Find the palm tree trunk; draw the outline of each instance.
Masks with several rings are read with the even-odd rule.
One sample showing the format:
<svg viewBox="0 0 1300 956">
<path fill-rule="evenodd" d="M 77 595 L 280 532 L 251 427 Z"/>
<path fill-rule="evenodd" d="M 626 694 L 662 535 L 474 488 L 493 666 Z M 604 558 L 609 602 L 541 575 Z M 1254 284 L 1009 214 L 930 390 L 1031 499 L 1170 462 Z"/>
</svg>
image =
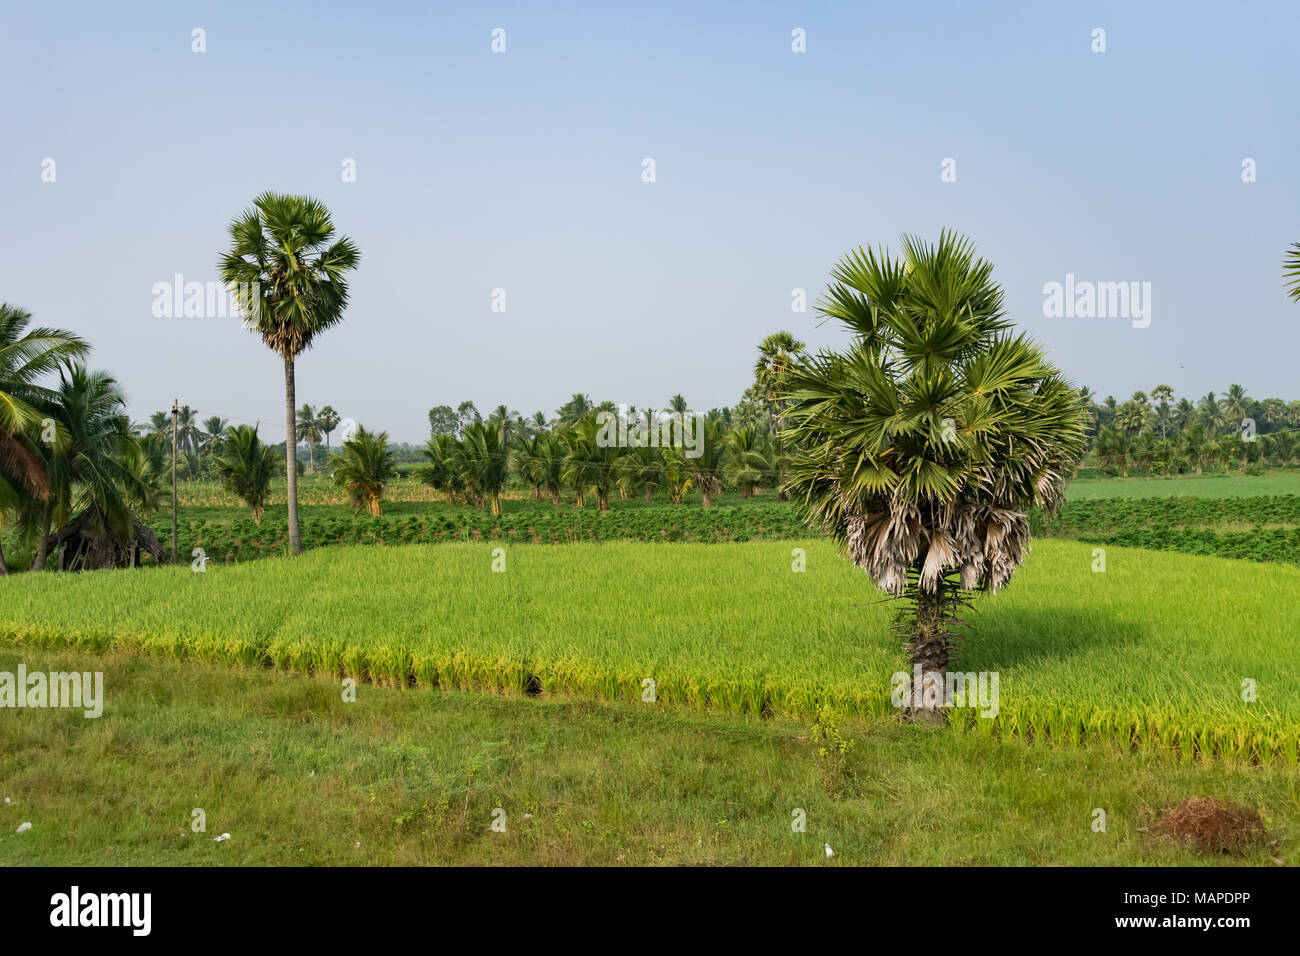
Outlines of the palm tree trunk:
<svg viewBox="0 0 1300 956">
<path fill-rule="evenodd" d="M 0 576 L 8 576 L 9 572 L 3 551 L 3 544 L 0 540 Z"/>
<path fill-rule="evenodd" d="M 288 528 L 292 553 L 296 555 L 302 554 L 302 542 L 299 525 L 297 502 L 296 447 L 296 391 L 294 359 L 287 355 L 284 359 L 286 395 L 286 430 Z"/>
<path fill-rule="evenodd" d="M 913 679 L 911 713 L 913 717 L 938 723 L 945 719 L 946 705 L 946 674 L 951 652 L 948 626 L 947 603 L 950 584 L 942 578 L 938 581 L 935 594 L 920 592 L 916 597 L 914 626 L 905 650 L 909 653 Z M 920 680 L 915 680 L 919 672 Z"/>
<path fill-rule="evenodd" d="M 43 571 L 52 542 L 51 531 L 52 514 L 48 505 L 44 513 L 42 534 L 30 570 L 35 571 Z"/>
</svg>

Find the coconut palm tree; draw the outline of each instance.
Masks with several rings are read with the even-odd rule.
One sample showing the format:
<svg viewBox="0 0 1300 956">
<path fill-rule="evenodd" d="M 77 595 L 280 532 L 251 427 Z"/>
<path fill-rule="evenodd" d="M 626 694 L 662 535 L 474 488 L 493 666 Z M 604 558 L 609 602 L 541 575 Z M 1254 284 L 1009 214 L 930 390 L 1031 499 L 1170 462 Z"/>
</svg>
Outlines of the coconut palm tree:
<svg viewBox="0 0 1300 956">
<path fill-rule="evenodd" d="M 1222 405 L 1217 398 L 1214 392 L 1210 392 L 1199 400 L 1197 407 L 1198 420 L 1208 436 L 1212 438 L 1217 435 L 1225 423 Z"/>
<path fill-rule="evenodd" d="M 504 403 L 496 407 L 488 416 L 487 423 L 498 429 L 502 442 L 508 445 L 522 433 L 522 417 L 519 412 L 510 410 Z"/>
<path fill-rule="evenodd" d="M 341 452 L 332 454 L 328 466 L 336 484 L 348 490 L 351 496 L 353 507 L 359 510 L 366 506 L 371 516 L 382 516 L 382 495 L 387 483 L 397 474 L 392 454 L 387 445 L 388 437 L 386 432 L 374 433 L 359 427 L 355 435 L 343 443 Z"/>
<path fill-rule="evenodd" d="M 1003 291 L 967 239 L 945 230 L 935 244 L 904 235 L 901 256 L 859 249 L 840 260 L 820 311 L 843 322 L 856 337 L 844 353 L 822 352 L 788 372 L 781 397 L 788 401 L 787 432 L 794 448 L 787 486 L 802 516 L 826 528 L 848 556 L 882 590 L 907 601 L 896 622 L 921 681 L 913 687 L 912 708 L 930 712 L 943 705 L 925 690 L 944 680 L 961 611 L 973 590 L 996 591 L 1007 584 L 1029 548 L 1031 505 L 1053 513 L 1061 504 L 1070 468 L 1084 448 L 1085 415 L 1076 392 L 1025 334 L 1015 335 L 1003 309 Z"/>
<path fill-rule="evenodd" d="M 594 407 L 589 396 L 579 393 L 574 393 L 569 402 L 557 410 L 558 424 L 562 427 L 570 427 L 594 411 Z"/>
<path fill-rule="evenodd" d="M 138 426 L 142 432 L 154 435 L 167 441 L 169 446 L 172 432 L 172 423 L 170 413 L 163 411 L 157 411 L 151 415 L 149 422 L 144 425 Z"/>
<path fill-rule="evenodd" d="M 1202 474 L 1203 464 L 1209 452 L 1211 443 L 1207 440 L 1204 430 L 1199 424 L 1193 424 L 1182 432 L 1179 437 L 1181 449 L 1189 464 L 1195 468 L 1196 474 Z"/>
<path fill-rule="evenodd" d="M 422 452 L 427 462 L 416 467 L 414 473 L 418 480 L 445 494 L 449 502 L 455 501 L 466 491 L 462 450 L 456 437 L 447 433 L 431 436 Z"/>
<path fill-rule="evenodd" d="M 508 479 L 509 449 L 498 426 L 483 422 L 466 426 L 461 444 L 463 466 L 466 484 L 481 506 L 489 505 L 491 514 L 497 515 L 501 514 L 500 494 Z"/>
<path fill-rule="evenodd" d="M 327 208 L 314 198 L 265 192 L 255 199 L 253 205 L 230 224 L 232 247 L 219 261 L 220 276 L 234 295 L 246 323 L 283 360 L 285 384 L 286 469 L 289 537 L 293 554 L 301 554 L 302 543 L 298 520 L 296 467 L 294 441 L 296 421 L 295 360 L 314 343 L 317 336 L 342 321 L 348 298 L 347 274 L 356 268 L 361 254 L 349 237 L 335 237 L 335 228 Z"/>
<path fill-rule="evenodd" d="M 38 443 L 42 436 L 51 437 L 42 422 L 45 415 L 37 406 L 49 404 L 53 397 L 49 389 L 38 384 L 42 378 L 67 366 L 88 354 L 89 346 L 75 334 L 44 327 L 30 328 L 31 312 L 0 302 L 0 527 L 4 526 L 20 509 L 34 500 L 46 502 L 50 494 L 50 482 Z M 9 572 L 0 550 L 0 576 Z"/>
<path fill-rule="evenodd" d="M 228 421 L 218 416 L 211 416 L 202 422 L 202 449 L 211 458 L 219 448 L 230 426 Z"/>
<path fill-rule="evenodd" d="M 188 405 L 184 405 L 179 408 L 176 423 L 178 445 L 181 453 L 190 456 L 196 456 L 201 445 L 203 433 L 197 418 L 197 412 Z"/>
<path fill-rule="evenodd" d="M 295 430 L 295 440 L 299 443 L 306 443 L 309 454 L 308 473 L 314 473 L 314 465 L 313 446 L 320 443 L 322 436 L 318 415 L 309 404 L 304 404 L 298 412 Z"/>
<path fill-rule="evenodd" d="M 655 491 L 665 483 L 665 469 L 663 457 L 658 449 L 643 445 L 628 450 L 617 462 L 620 478 L 633 493 L 643 488 L 646 502 L 654 502 Z"/>
<path fill-rule="evenodd" d="M 76 562 L 87 568 L 125 564 L 125 555 L 133 555 L 143 527 L 132 503 L 150 511 L 157 507 L 159 475 L 146 469 L 137 438 L 125 410 L 125 396 L 118 382 L 106 372 L 90 370 L 76 362 L 60 374 L 60 380 L 45 411 L 59 423 L 67 438 L 47 448 L 51 493 L 47 502 L 28 517 L 26 525 L 42 529 L 32 569 L 40 571 L 53 547 L 76 541 Z"/>
<path fill-rule="evenodd" d="M 681 448 L 673 447 L 660 448 L 663 465 L 663 483 L 674 505 L 682 505 L 685 494 L 692 488 L 693 476 L 690 465 Z"/>
<path fill-rule="evenodd" d="M 739 489 L 742 498 L 750 498 L 773 471 L 773 466 L 767 451 L 769 444 L 761 433 L 750 427 L 738 427 L 727 435 L 726 473 L 728 481 Z"/>
<path fill-rule="evenodd" d="M 1294 458 L 1296 454 L 1298 442 L 1295 433 L 1283 431 L 1267 437 L 1268 441 L 1267 449 L 1271 459 L 1286 468 Z"/>
<path fill-rule="evenodd" d="M 593 412 L 564 433 L 566 456 L 562 476 L 565 483 L 575 491 L 578 508 L 585 507 L 586 491 L 596 491 L 599 511 L 608 511 L 610 493 L 618 486 L 619 474 L 618 462 L 624 450 L 611 443 L 601 442 L 598 438 L 601 429 Z"/>
<path fill-rule="evenodd" d="M 1252 408 L 1252 402 L 1249 398 L 1244 387 L 1239 384 L 1231 384 L 1221 403 L 1223 416 L 1226 423 L 1230 423 L 1234 431 L 1239 433 L 1245 421 L 1250 415 Z"/>
<path fill-rule="evenodd" d="M 217 477 L 225 488 L 251 509 L 254 522 L 260 525 L 269 495 L 272 480 L 280 468 L 279 458 L 273 447 L 263 444 L 260 440 L 257 427 L 244 425 L 230 429 L 216 457 L 215 466 Z"/>
<path fill-rule="evenodd" d="M 1098 433 L 1096 447 L 1098 456 L 1104 467 L 1113 467 L 1118 469 L 1124 478 L 1128 478 L 1128 470 L 1133 449 L 1132 440 L 1124 430 L 1106 427 Z"/>
</svg>

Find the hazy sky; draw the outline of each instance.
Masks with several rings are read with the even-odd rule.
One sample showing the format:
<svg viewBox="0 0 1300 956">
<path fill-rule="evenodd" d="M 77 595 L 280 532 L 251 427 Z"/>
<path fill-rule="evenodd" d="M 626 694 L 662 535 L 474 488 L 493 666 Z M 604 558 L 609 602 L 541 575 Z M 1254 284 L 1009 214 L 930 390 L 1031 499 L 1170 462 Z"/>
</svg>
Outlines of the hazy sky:
<svg viewBox="0 0 1300 956">
<path fill-rule="evenodd" d="M 1164 381 L 1191 398 L 1238 381 L 1257 397 L 1299 398 L 1300 308 L 1283 297 L 1280 259 L 1300 234 L 1300 118 L 1296 105 L 1300 3 L 1070 3 L 726 3 L 20 3 L 4 0 L 0 40 L 6 87 L 0 95 L 0 297 L 93 341 L 93 364 L 119 376 L 138 420 L 178 399 L 209 414 L 262 423 L 264 438 L 284 438 L 281 363 L 235 319 L 154 317 L 154 283 L 214 280 L 229 221 L 266 188 L 320 197 L 364 253 L 345 324 L 325 334 L 298 364 L 298 397 L 413 442 L 427 437 L 427 408 L 465 400 L 551 414 L 573 393 L 656 408 L 681 391 L 696 410 L 735 402 L 750 380 L 757 342 L 782 327 L 815 346 L 842 344 L 844 332 L 790 306 L 794 287 L 817 299 L 836 260 L 851 247 L 952 227 L 971 235 L 1005 287 L 1011 316 L 1048 346 L 1070 378 L 1121 398 Z M 1151 282 L 1151 325 L 1137 329 L 1125 318 L 1045 318 L 1043 285 L 1076 280 Z M 492 29 L 505 29 L 506 53 L 492 53 Z M 1257 182 L 1242 182 L 1242 159 L 1254 159 Z M 206 53 L 192 52 L 192 29 L 205 30 Z M 793 29 L 806 31 L 806 53 L 791 51 Z M 654 158 L 656 182 L 642 182 L 642 159 Z M 494 288 L 506 290 L 506 312 L 491 311 Z M 1096 27 L 1106 29 L 1106 53 L 1092 52 Z M 42 160 L 55 160 L 55 182 L 42 182 Z M 356 160 L 356 182 L 341 179 L 346 158 Z M 947 158 L 955 160 L 956 182 L 940 181 Z"/>
</svg>

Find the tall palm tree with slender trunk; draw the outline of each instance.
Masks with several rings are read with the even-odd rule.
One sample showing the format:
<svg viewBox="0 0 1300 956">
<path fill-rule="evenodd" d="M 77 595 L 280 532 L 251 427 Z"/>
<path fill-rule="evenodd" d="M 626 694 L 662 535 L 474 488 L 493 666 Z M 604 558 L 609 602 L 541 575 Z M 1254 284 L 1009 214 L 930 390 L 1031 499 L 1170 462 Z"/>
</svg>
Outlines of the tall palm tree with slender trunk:
<svg viewBox="0 0 1300 956">
<path fill-rule="evenodd" d="M 840 260 L 820 311 L 843 322 L 855 336 L 846 352 L 823 352 L 792 369 L 785 378 L 788 435 L 794 450 L 787 485 L 797 508 L 808 519 L 826 528 L 851 560 L 883 591 L 906 602 L 896 621 L 920 681 L 910 682 L 911 712 L 931 716 L 944 707 L 942 689 L 962 610 L 975 590 L 997 591 L 1007 584 L 1029 550 L 1029 507 L 1059 508 L 1071 466 L 1083 451 L 1086 416 L 1075 391 L 1027 336 L 1014 334 L 989 262 L 976 258 L 970 241 L 946 230 L 935 244 L 904 235 L 901 256 L 859 249 Z"/>
<path fill-rule="evenodd" d="M 211 416 L 202 422 L 202 449 L 210 458 L 217 452 L 229 429 L 229 422 L 219 416 Z"/>
<path fill-rule="evenodd" d="M 342 419 L 338 412 L 329 405 L 325 405 L 319 410 L 317 419 L 320 430 L 325 437 L 327 456 L 330 452 L 330 435 L 338 426 Z"/>
<path fill-rule="evenodd" d="M 219 260 L 220 275 L 240 307 L 246 326 L 259 334 L 267 346 L 283 359 L 285 386 L 286 471 L 289 537 L 294 555 L 302 553 L 302 542 L 298 517 L 295 451 L 296 417 L 295 360 L 314 343 L 317 336 L 342 321 L 348 300 L 348 274 L 359 264 L 360 251 L 348 236 L 336 237 L 334 224 L 327 208 L 314 198 L 265 192 L 229 226 L 233 245 Z"/>
<path fill-rule="evenodd" d="M 1170 414 L 1169 402 L 1173 398 L 1174 392 L 1171 386 L 1164 384 L 1159 384 L 1152 390 L 1151 397 L 1158 403 L 1156 412 L 1161 428 L 1161 438 L 1165 439 L 1167 435 L 1167 426 Z"/>
<path fill-rule="evenodd" d="M 782 408 L 779 391 L 782 379 L 787 371 L 793 367 L 805 350 L 805 344 L 786 331 L 779 331 L 766 337 L 759 346 L 759 355 L 754 368 L 756 385 L 768 406 L 771 428 L 774 434 L 779 433 Z"/>
</svg>

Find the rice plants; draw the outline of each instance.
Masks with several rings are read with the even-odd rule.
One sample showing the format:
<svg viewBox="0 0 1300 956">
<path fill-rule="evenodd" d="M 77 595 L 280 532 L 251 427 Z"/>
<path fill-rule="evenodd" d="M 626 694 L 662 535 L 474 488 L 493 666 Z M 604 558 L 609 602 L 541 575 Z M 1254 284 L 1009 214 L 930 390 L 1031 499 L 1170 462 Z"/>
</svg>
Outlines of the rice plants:
<svg viewBox="0 0 1300 956">
<path fill-rule="evenodd" d="M 0 639 L 41 646 L 66 645 L 91 651 L 128 648 L 155 655 L 352 676 L 394 686 L 584 696 L 648 706 L 645 680 L 653 680 L 654 702 L 813 720 L 822 706 L 839 715 L 892 715 L 891 676 L 907 667 L 889 624 L 894 609 L 824 541 L 727 543 L 713 546 L 612 542 L 549 548 L 506 545 L 507 571 L 491 571 L 494 540 L 383 548 L 339 547 L 309 551 L 297 561 L 274 558 L 192 572 L 188 566 L 64 575 L 31 574 L 0 581 Z M 995 718 L 955 709 L 950 722 L 964 732 L 1059 745 L 1108 743 L 1124 748 L 1155 749 L 1189 761 L 1211 757 L 1296 763 L 1300 731 L 1300 677 L 1289 611 L 1300 597 L 1300 569 L 1109 547 L 1105 573 L 1092 572 L 1092 544 L 1047 539 L 1037 542 L 1020 578 L 995 601 L 976 601 L 972 632 L 958 650 L 956 669 L 1000 673 L 1000 703 Z M 806 549 L 807 571 L 791 572 L 793 545 Z M 1255 701 L 1242 700 L 1246 680 L 1255 688 Z"/>
</svg>

